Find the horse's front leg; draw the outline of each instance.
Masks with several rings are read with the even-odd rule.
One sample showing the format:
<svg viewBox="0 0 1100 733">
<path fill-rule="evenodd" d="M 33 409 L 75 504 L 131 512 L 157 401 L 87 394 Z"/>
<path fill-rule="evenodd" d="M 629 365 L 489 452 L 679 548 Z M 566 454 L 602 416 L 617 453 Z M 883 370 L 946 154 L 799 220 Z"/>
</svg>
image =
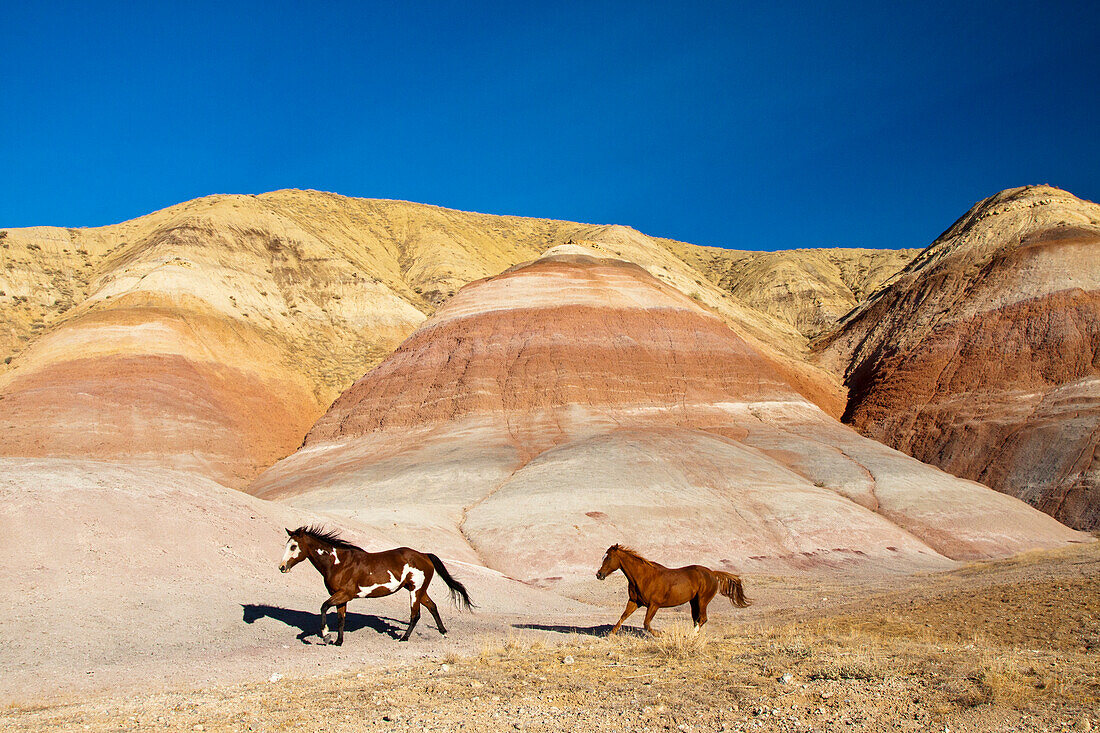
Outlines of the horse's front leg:
<svg viewBox="0 0 1100 733">
<path fill-rule="evenodd" d="M 332 605 L 330 598 L 321 605 L 320 614 L 320 628 L 319 635 L 323 643 L 326 641 L 326 636 L 328 632 L 326 620 L 327 613 Z"/>
<path fill-rule="evenodd" d="M 625 620 L 639 607 L 634 600 L 629 600 L 625 609 L 619 620 L 614 626 L 609 633 L 609 635 L 617 634 Z"/>
<path fill-rule="evenodd" d="M 337 607 L 338 616 L 339 622 L 338 637 L 335 643 L 338 646 L 343 644 L 346 615 L 346 608 L 347 604 L 343 603 Z"/>
<path fill-rule="evenodd" d="M 655 603 L 647 607 L 647 611 L 644 619 L 643 628 L 653 636 L 655 637 L 659 635 L 659 632 L 654 631 L 651 627 L 651 623 L 659 607 Z"/>
<path fill-rule="evenodd" d="M 340 622 L 339 626 L 340 632 L 337 644 L 342 643 L 342 634 L 344 623 L 344 613 L 343 608 L 350 599 L 346 594 L 338 593 L 333 595 L 322 604 L 320 613 L 321 617 L 321 623 L 320 636 L 323 642 L 328 643 L 326 637 L 328 632 L 326 616 L 330 608 L 337 607 L 340 618 Z"/>
</svg>

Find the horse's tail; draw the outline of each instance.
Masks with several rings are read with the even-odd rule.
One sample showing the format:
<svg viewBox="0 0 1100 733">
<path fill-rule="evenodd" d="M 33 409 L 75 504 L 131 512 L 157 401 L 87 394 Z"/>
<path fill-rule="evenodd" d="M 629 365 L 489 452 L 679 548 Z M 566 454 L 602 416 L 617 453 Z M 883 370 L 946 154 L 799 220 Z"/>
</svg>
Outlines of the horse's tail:
<svg viewBox="0 0 1100 733">
<path fill-rule="evenodd" d="M 453 578 L 442 562 L 439 557 L 431 553 L 426 553 L 428 558 L 430 559 L 436 571 L 444 581 L 448 587 L 450 591 L 452 601 L 457 606 L 466 610 L 471 610 L 476 607 L 472 602 L 464 585 L 460 582 Z"/>
<path fill-rule="evenodd" d="M 728 598 L 734 606 L 742 608 L 749 606 L 751 601 L 745 597 L 742 584 L 740 577 L 732 574 L 720 571 L 713 571 L 718 583 L 718 589 L 720 593 Z"/>
</svg>

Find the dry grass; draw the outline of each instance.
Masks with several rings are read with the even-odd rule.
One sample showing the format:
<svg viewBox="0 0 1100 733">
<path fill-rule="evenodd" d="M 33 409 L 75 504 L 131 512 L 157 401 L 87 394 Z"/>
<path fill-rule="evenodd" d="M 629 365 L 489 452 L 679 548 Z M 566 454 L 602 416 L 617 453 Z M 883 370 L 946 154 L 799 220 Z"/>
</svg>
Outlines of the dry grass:
<svg viewBox="0 0 1100 733">
<path fill-rule="evenodd" d="M 393 670 L 369 669 L 325 678 L 286 680 L 183 694 L 159 695 L 0 714 L 0 728 L 46 730 L 190 729 L 199 724 L 206 730 L 528 730 L 532 731 L 653 730 L 938 730 L 1007 731 L 1083 729 L 1100 724 L 1100 651 L 1080 641 L 1100 632 L 1100 548 L 1087 547 L 1070 554 L 961 570 L 818 615 L 756 628 L 715 619 L 698 635 L 682 620 L 668 619 L 657 638 L 625 633 L 612 639 L 578 634 L 539 637 L 512 635 L 492 640 L 474 657 L 451 656 Z M 988 633 L 996 621 L 1015 620 L 1012 633 Z"/>
</svg>

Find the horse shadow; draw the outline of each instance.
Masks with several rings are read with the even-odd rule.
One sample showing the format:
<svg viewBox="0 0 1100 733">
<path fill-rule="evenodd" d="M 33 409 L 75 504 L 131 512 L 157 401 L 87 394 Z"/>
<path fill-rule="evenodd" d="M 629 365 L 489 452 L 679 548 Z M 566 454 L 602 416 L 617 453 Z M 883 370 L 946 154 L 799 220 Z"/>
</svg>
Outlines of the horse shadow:
<svg viewBox="0 0 1100 733">
<path fill-rule="evenodd" d="M 243 621 L 249 625 L 262 618 L 270 618 L 300 630 L 296 638 L 304 643 L 309 645 L 308 637 L 317 636 L 320 628 L 320 619 L 317 613 L 259 604 L 241 604 L 243 611 Z M 397 625 L 396 619 L 365 614 L 354 613 L 349 611 L 346 615 L 344 632 L 348 633 L 367 628 L 395 639 L 399 638 L 404 629 Z M 329 612 L 329 624 L 338 624 L 334 611 Z M 330 631 L 335 632 L 336 625 Z"/>
<path fill-rule="evenodd" d="M 565 634 L 577 634 L 598 637 L 609 637 L 613 624 L 603 624 L 589 627 L 562 625 L 524 623 L 522 624 L 512 624 L 512 627 L 517 629 L 546 631 Z M 623 626 L 618 633 L 630 636 L 644 638 L 650 636 L 643 629 Z"/>
</svg>

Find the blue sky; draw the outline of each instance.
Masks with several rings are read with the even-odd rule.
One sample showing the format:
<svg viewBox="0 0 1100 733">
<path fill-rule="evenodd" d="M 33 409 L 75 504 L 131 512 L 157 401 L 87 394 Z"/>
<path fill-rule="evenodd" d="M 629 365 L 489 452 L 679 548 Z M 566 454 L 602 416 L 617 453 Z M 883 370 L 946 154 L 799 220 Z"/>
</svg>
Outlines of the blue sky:
<svg viewBox="0 0 1100 733">
<path fill-rule="evenodd" d="M 282 188 L 315 188 L 355 196 L 405 199 L 476 211 L 631 225 L 647 233 L 703 244 L 752 249 L 816 246 L 924 247 L 977 200 L 1006 187 L 1046 182 L 1092 200 L 1100 199 L 1100 3 L 781 3 L 338 3 L 56 3 L 0 1 L 0 226 L 108 224 L 210 193 L 255 193 Z"/>
</svg>

